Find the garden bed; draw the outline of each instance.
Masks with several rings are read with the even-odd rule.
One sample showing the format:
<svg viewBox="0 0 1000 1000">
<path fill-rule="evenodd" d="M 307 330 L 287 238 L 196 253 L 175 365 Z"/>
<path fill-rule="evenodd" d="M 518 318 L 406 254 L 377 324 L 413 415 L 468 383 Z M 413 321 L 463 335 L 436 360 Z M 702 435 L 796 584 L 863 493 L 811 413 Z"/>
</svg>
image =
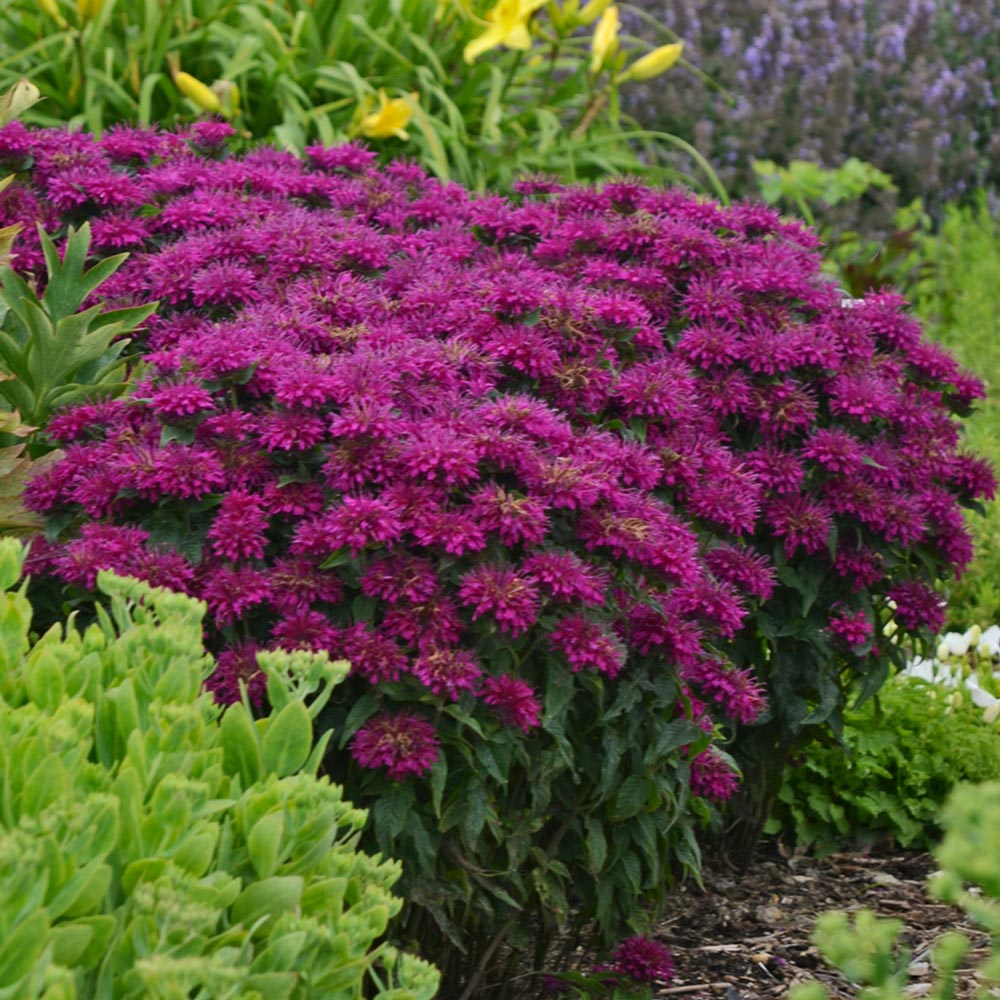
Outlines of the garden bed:
<svg viewBox="0 0 1000 1000">
<path fill-rule="evenodd" d="M 973 944 L 962 966 L 955 998 L 973 998 L 981 985 L 973 971 L 989 953 L 989 935 L 972 924 L 960 909 L 928 899 L 925 886 L 928 876 L 938 868 L 932 856 L 924 852 L 839 853 L 820 859 L 799 855 L 788 856 L 775 845 L 768 845 L 758 862 L 745 873 L 709 867 L 704 873 L 704 890 L 691 881 L 669 896 L 667 910 L 653 936 L 671 948 L 677 972 L 670 988 L 661 988 L 653 997 L 717 997 L 726 1000 L 783 1000 L 793 984 L 814 979 L 822 982 L 833 997 L 853 997 L 856 993 L 840 975 L 827 967 L 809 940 L 816 918 L 829 909 L 856 910 L 866 906 L 881 916 L 904 921 L 903 941 L 910 952 L 909 996 L 922 997 L 930 994 L 933 972 L 928 955 L 935 941 L 948 930 L 962 930 Z"/>
</svg>

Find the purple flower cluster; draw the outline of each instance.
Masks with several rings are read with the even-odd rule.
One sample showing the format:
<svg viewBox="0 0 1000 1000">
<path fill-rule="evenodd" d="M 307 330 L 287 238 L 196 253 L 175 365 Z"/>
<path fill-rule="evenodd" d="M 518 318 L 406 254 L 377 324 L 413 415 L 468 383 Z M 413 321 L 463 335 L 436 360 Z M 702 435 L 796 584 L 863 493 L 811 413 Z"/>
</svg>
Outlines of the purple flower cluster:
<svg viewBox="0 0 1000 1000">
<path fill-rule="evenodd" d="M 70 526 L 57 541 L 32 548 L 32 571 L 89 589 L 99 568 L 112 567 L 203 597 L 218 648 L 318 648 L 350 660 L 355 685 L 376 691 L 384 707 L 353 739 L 355 760 L 398 777 L 425 772 L 435 757 L 435 735 L 420 716 L 392 711 L 401 684 L 407 701 L 469 701 L 497 724 L 529 732 L 542 720 L 540 684 L 549 668 L 614 680 L 643 664 L 693 685 L 713 719 L 751 723 L 765 702 L 749 672 L 721 662 L 718 648 L 777 586 L 775 560 L 819 563 L 835 582 L 844 616 L 891 595 L 908 628 L 938 621 L 913 550 L 942 571 L 965 563 L 970 549 L 958 507 L 993 489 L 986 465 L 958 451 L 957 412 L 983 392 L 946 354 L 925 344 L 895 295 L 876 295 L 848 310 L 820 276 L 814 236 L 759 205 L 718 206 L 683 193 L 619 180 L 597 189 L 526 180 L 512 198 L 476 197 L 402 162 L 379 170 L 361 147 L 311 148 L 305 161 L 264 148 L 240 158 L 204 157 L 198 135 L 114 131 L 100 140 L 53 130 L 30 133 L 15 124 L 0 130 L 0 160 L 33 163 L 0 197 L 0 222 L 41 220 L 52 229 L 87 213 L 95 232 L 128 232 L 133 256 L 102 290 L 114 303 L 161 302 L 143 347 L 147 367 L 130 397 L 65 411 L 48 428 L 66 455 L 29 486 L 30 507 Z M 722 758 L 703 750 L 695 790 L 719 799 L 736 785 Z M 233 698 L 246 658 L 223 655 L 213 686 L 220 698 Z M 40 278 L 37 247 L 25 239 L 17 264 Z"/>
<path fill-rule="evenodd" d="M 661 126 L 691 141 L 717 166 L 730 189 L 754 190 L 750 159 L 809 159 L 834 168 L 853 155 L 893 175 L 904 203 L 919 195 L 935 204 L 938 197 L 952 198 L 999 182 L 1000 145 L 997 99 L 1000 94 L 1000 61 L 994 41 L 1000 10 L 997 0 L 852 0 L 761 2 L 749 5 L 738 0 L 663 0 L 646 10 L 686 41 L 685 56 L 728 92 L 731 101 L 693 74 L 671 75 L 669 85 L 643 85 L 624 95 L 632 113 L 644 124 Z M 632 29 L 641 35 L 649 31 L 648 23 L 636 19 Z"/>
</svg>

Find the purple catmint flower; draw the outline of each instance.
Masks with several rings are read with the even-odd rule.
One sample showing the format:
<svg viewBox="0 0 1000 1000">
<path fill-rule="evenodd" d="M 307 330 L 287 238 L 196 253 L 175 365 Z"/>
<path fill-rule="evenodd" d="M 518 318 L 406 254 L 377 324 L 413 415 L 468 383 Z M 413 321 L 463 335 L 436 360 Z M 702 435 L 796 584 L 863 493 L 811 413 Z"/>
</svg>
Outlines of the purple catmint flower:
<svg viewBox="0 0 1000 1000">
<path fill-rule="evenodd" d="M 539 607 L 539 594 L 536 584 L 525 575 L 503 565 L 483 564 L 466 573 L 459 588 L 459 599 L 462 604 L 472 608 L 473 620 L 487 613 L 496 621 L 501 630 L 515 637 L 526 631 L 537 619 Z"/>
<path fill-rule="evenodd" d="M 352 672 L 364 677 L 372 684 L 398 680 L 409 668 L 408 659 L 400 646 L 392 637 L 370 629 L 365 623 L 358 623 L 345 631 L 342 638 L 342 654 L 351 664 Z"/>
<path fill-rule="evenodd" d="M 613 678 L 619 674 L 625 664 L 627 654 L 624 644 L 602 624 L 579 615 L 571 615 L 561 620 L 549 633 L 547 639 L 550 646 L 564 656 L 572 671 L 589 670 L 599 672 Z"/>
<path fill-rule="evenodd" d="M 258 647 L 253 641 L 246 641 L 223 651 L 219 654 L 215 670 L 205 683 L 206 688 L 212 693 L 219 704 L 228 705 L 239 701 L 241 697 L 240 684 L 245 685 L 251 705 L 259 706 L 263 704 L 266 691 L 266 676 L 258 665 L 256 658 Z"/>
<path fill-rule="evenodd" d="M 785 556 L 791 557 L 799 548 L 808 553 L 817 552 L 827 546 L 833 523 L 830 511 L 820 504 L 801 496 L 776 497 L 765 511 L 765 517 L 777 537 L 784 539 Z"/>
<path fill-rule="evenodd" d="M 509 674 L 487 677 L 483 680 L 480 698 L 483 702 L 493 708 L 505 724 L 528 732 L 540 724 L 541 706 L 533 689 L 525 682 Z"/>
<path fill-rule="evenodd" d="M 439 758 L 439 744 L 433 726 L 426 720 L 410 712 L 387 713 L 382 712 L 372 718 L 359 729 L 351 740 L 351 755 L 360 766 L 370 769 L 385 770 L 389 777 L 395 780 L 424 775 Z"/>
<path fill-rule="evenodd" d="M 483 671 L 472 654 L 461 649 L 432 647 L 419 655 L 412 668 L 412 674 L 433 693 L 444 696 L 455 701 L 463 691 L 474 691 L 478 685 Z"/>
<path fill-rule="evenodd" d="M 154 390 L 149 397 L 150 406 L 154 412 L 169 421 L 174 421 L 209 411 L 215 408 L 212 394 L 201 385 L 191 382 L 181 382 L 174 384 L 166 384 Z"/>
<path fill-rule="evenodd" d="M 635 984 L 650 986 L 669 983 L 673 979 L 674 965 L 670 951 L 666 946 L 646 936 L 639 935 L 627 938 L 620 943 L 612 955 L 610 969 L 615 973 L 626 977 Z"/>
<path fill-rule="evenodd" d="M 714 702 L 724 715 L 744 725 L 752 724 L 766 707 L 766 698 L 759 683 L 748 670 L 736 668 L 719 660 L 705 658 L 682 671 L 683 676 L 697 687 L 709 702 Z"/>
<path fill-rule="evenodd" d="M 208 531 L 208 536 L 213 552 L 220 557 L 234 561 L 246 558 L 262 558 L 267 544 L 265 535 L 268 525 L 268 518 L 259 499 L 243 491 L 235 490 L 223 496 L 219 509 Z"/>
<path fill-rule="evenodd" d="M 943 627 L 945 618 L 945 600 L 924 583 L 918 580 L 911 580 L 898 583 L 888 589 L 887 597 L 896 604 L 892 614 L 904 628 L 911 630 L 926 628 L 933 633 L 939 632 Z"/>
<path fill-rule="evenodd" d="M 607 572 L 585 562 L 572 552 L 549 549 L 532 553 L 521 564 L 522 573 L 535 583 L 553 600 L 565 602 L 578 602 L 589 607 L 603 607 L 606 602 L 606 596 L 610 578 Z"/>
<path fill-rule="evenodd" d="M 828 631 L 851 648 L 865 646 L 871 641 L 873 634 L 873 625 L 863 608 L 852 612 L 848 609 L 837 609 L 831 613 L 828 626 Z"/>
<path fill-rule="evenodd" d="M 738 786 L 738 775 L 716 750 L 709 748 L 695 756 L 691 762 L 690 788 L 693 795 L 719 802 L 727 800 L 732 797 Z"/>
<path fill-rule="evenodd" d="M 199 569 L 198 596 L 206 602 L 215 621 L 222 625 L 226 625 L 239 618 L 250 608 L 270 600 L 272 596 L 272 586 L 268 575 L 249 565 L 236 566 L 214 563 L 202 565 Z"/>
</svg>

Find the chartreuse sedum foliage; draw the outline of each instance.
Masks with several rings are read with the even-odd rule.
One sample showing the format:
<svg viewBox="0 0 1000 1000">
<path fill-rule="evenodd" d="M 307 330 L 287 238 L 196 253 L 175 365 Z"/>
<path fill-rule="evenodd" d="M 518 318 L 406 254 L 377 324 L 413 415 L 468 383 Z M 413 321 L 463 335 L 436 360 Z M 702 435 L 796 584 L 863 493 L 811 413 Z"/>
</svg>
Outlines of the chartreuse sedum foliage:
<svg viewBox="0 0 1000 1000">
<path fill-rule="evenodd" d="M 253 722 L 242 703 L 221 712 L 200 685 L 213 665 L 201 644 L 202 605 L 187 597 L 104 573 L 99 584 L 112 603 L 85 632 L 56 625 L 34 644 L 29 637 L 32 610 L 22 588 L 11 590 L 22 572 L 21 544 L 7 538 L 0 545 L 0 760 L 5 775 L 0 794 L 0 996 L 57 1000 L 140 997 L 260 998 L 431 998 L 438 976 L 428 964 L 374 944 L 401 903 L 389 890 L 400 874 L 398 864 L 359 853 L 354 846 L 366 815 L 343 800 L 341 788 L 315 775 L 324 743 L 313 746 L 311 720 L 348 668 L 315 654 L 271 654 L 265 661 L 272 713 Z"/>
<path fill-rule="evenodd" d="M 992 935 L 992 953 L 976 970 L 975 977 L 983 986 L 983 995 L 988 995 L 1000 980 L 1000 782 L 961 785 L 949 799 L 941 820 L 947 834 L 935 854 L 941 869 L 930 881 L 931 896 L 960 907 L 965 913 Z M 879 918 L 869 910 L 861 910 L 852 918 L 844 912 L 830 912 L 818 919 L 813 938 L 825 958 L 858 987 L 864 1000 L 900 1000 L 907 995 L 909 956 L 899 942 L 903 921 Z M 932 962 L 937 971 L 931 996 L 938 1000 L 950 1000 L 956 993 L 957 973 L 971 944 L 963 933 L 950 932 L 939 937 L 932 951 Z M 813 981 L 793 989 L 790 1000 L 828 1000 L 825 987 Z"/>
<path fill-rule="evenodd" d="M 890 837 L 903 846 L 928 846 L 937 836 L 942 804 L 958 782 L 1000 779 L 1000 732 L 995 725 L 983 720 L 983 710 L 974 703 L 970 693 L 903 676 L 889 682 L 874 700 L 847 714 L 840 744 L 833 742 L 812 744 L 793 768 L 788 768 L 768 827 L 773 833 L 780 829 L 799 845 L 828 850 L 847 844 Z"/>
<path fill-rule="evenodd" d="M 479 189 L 531 170 L 592 177 L 616 171 L 655 171 L 664 144 L 683 149 L 688 169 L 714 181 L 714 176 L 692 147 L 677 137 L 634 129 L 619 114 L 619 88 L 667 72 L 682 55 L 677 41 L 653 48 L 620 32 L 616 6 L 597 0 L 578 8 L 576 0 L 544 4 L 543 0 L 437 0 L 245 0 L 166 0 L 88 2 L 86 12 L 68 0 L 8 0 L 0 17 L 0 89 L 28 76 L 46 98 L 27 119 L 35 123 L 83 125 L 96 133 L 116 123 L 166 124 L 210 113 L 228 117 L 244 134 L 301 150 L 310 141 L 333 142 L 363 136 L 385 146 L 390 153 L 414 155 L 439 175 Z"/>
</svg>

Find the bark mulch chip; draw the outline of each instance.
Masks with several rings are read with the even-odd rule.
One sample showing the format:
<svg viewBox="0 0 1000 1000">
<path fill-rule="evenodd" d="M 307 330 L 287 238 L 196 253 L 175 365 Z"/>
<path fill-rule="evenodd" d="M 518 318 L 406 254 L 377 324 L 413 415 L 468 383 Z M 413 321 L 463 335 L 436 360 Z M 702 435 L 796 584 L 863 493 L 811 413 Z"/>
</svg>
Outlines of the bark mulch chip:
<svg viewBox="0 0 1000 1000">
<path fill-rule="evenodd" d="M 745 872 L 706 868 L 703 889 L 691 882 L 677 888 L 671 895 L 665 915 L 652 936 L 672 949 L 676 970 L 674 982 L 654 992 L 656 998 L 740 1000 L 784 1000 L 792 985 L 812 979 L 822 982 L 834 998 L 855 998 L 858 991 L 825 964 L 809 939 L 818 916 L 827 911 L 869 908 L 881 916 L 900 919 L 905 924 L 901 941 L 910 954 L 908 995 L 918 999 L 929 994 L 934 973 L 929 956 L 936 939 L 949 930 L 961 930 L 973 944 L 963 963 L 955 1000 L 972 1000 L 980 985 L 974 971 L 990 953 L 990 936 L 969 921 L 961 910 L 931 900 L 926 893 L 926 880 L 937 867 L 930 854 L 917 852 L 843 853 L 820 858 L 798 856 L 784 857 L 772 850 Z"/>
</svg>

